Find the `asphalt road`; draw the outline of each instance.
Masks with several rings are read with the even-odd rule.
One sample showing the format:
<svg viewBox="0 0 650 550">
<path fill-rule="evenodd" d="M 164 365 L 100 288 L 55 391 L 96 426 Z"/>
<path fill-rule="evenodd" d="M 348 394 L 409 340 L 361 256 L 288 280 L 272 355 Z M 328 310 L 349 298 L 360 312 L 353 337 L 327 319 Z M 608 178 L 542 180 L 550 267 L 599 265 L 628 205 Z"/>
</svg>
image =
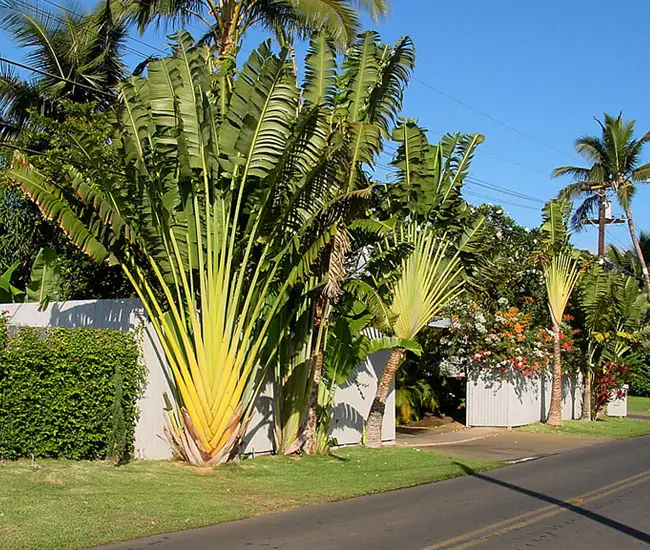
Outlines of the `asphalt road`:
<svg viewBox="0 0 650 550">
<path fill-rule="evenodd" d="M 511 549 L 617 549 L 650 548 L 650 436 L 599 445 L 511 466 L 485 473 L 470 473 L 467 477 L 391 492 L 173 534 L 152 537 L 105 547 L 112 550 L 234 550 L 247 549 L 318 550 L 343 549 L 376 550 Z"/>
</svg>

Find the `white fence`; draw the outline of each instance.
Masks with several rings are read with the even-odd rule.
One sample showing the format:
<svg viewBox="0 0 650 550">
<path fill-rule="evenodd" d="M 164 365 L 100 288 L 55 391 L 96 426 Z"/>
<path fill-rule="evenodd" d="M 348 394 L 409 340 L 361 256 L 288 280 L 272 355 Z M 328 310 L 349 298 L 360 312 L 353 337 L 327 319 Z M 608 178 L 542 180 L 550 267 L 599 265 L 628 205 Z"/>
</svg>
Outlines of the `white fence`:
<svg viewBox="0 0 650 550">
<path fill-rule="evenodd" d="M 549 376 L 536 376 L 528 377 L 512 372 L 501 374 L 486 370 L 477 370 L 469 374 L 467 381 L 466 410 L 467 416 L 467 426 L 515 427 L 545 420 L 550 406 L 551 385 Z M 582 398 L 580 376 L 571 377 L 565 376 L 563 380 L 563 396 L 562 404 L 563 418 L 567 420 L 580 418 Z"/>
<path fill-rule="evenodd" d="M 38 304 L 3 304 L 2 309 L 8 311 L 10 323 L 23 326 L 110 329 L 132 331 L 141 326 L 143 330 L 141 343 L 143 359 L 148 371 L 145 392 L 138 404 L 140 412 L 135 431 L 135 450 L 137 459 L 165 459 L 171 457 L 171 451 L 164 434 L 164 403 L 162 395 L 170 390 L 165 373 L 165 361 L 158 338 L 146 318 L 139 299 L 107 300 L 73 301 L 50 304 L 44 311 L 39 311 Z M 342 445 L 360 443 L 363 424 L 368 414 L 376 389 L 378 376 L 382 373 L 388 358 L 386 351 L 374 355 L 358 367 L 348 383 L 339 389 L 334 405 L 332 424 L 332 436 Z M 258 399 L 253 418 L 245 438 L 244 453 L 267 453 L 273 451 L 273 387 L 268 383 Z M 395 441 L 394 393 L 392 389 L 387 401 L 383 427 L 383 439 L 387 444 Z"/>
</svg>

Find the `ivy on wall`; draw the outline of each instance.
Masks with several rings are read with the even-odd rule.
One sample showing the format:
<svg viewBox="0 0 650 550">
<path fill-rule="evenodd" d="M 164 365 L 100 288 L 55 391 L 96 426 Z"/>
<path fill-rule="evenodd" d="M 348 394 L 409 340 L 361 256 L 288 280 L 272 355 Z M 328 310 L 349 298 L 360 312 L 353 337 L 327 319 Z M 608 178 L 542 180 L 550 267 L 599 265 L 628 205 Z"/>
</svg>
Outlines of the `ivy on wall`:
<svg viewBox="0 0 650 550">
<path fill-rule="evenodd" d="M 144 387 L 144 369 L 140 363 L 140 348 L 133 333 L 113 330 L 13 327 L 9 331 L 5 321 L 0 316 L 0 459 L 31 457 L 79 459 L 110 459 L 118 463 L 128 460 L 133 454 L 135 425 L 137 418 L 137 400 Z"/>
</svg>

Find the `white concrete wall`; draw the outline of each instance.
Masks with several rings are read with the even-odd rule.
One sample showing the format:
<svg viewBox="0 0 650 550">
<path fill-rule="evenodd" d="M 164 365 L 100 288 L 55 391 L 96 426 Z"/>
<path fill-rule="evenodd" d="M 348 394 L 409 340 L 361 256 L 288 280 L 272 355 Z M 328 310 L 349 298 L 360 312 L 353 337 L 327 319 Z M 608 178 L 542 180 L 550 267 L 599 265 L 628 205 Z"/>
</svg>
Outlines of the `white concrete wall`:
<svg viewBox="0 0 650 550">
<path fill-rule="evenodd" d="M 545 420 L 549 411 L 551 387 L 549 375 L 526 377 L 517 373 L 500 374 L 486 370 L 476 370 L 468 375 L 466 401 L 467 415 L 466 424 L 470 426 L 515 427 Z M 563 378 L 563 418 L 566 420 L 579 418 L 581 413 L 581 388 L 580 379 Z"/>
<path fill-rule="evenodd" d="M 612 399 L 607 406 L 607 416 L 614 417 L 627 417 L 627 401 L 628 391 L 629 387 L 626 385 L 622 387 L 623 394 L 619 399 L 617 392 L 613 392 Z"/>
<path fill-rule="evenodd" d="M 348 382 L 338 389 L 334 403 L 331 430 L 331 435 L 340 445 L 360 444 L 364 422 L 368 415 L 376 391 L 378 379 L 381 375 L 390 355 L 390 351 L 384 351 L 372 355 L 354 370 Z M 392 388 L 387 399 L 382 429 L 383 441 L 387 443 L 395 442 L 395 401 L 394 388 Z"/>
<path fill-rule="evenodd" d="M 147 384 L 143 395 L 138 404 L 140 414 L 135 430 L 135 456 L 142 459 L 167 459 L 173 455 L 164 433 L 165 419 L 163 393 L 172 394 L 166 377 L 165 360 L 158 337 L 145 316 L 140 301 L 136 299 L 124 300 L 99 300 L 52 303 L 43 311 L 38 311 L 38 304 L 3 304 L 2 308 L 8 311 L 10 323 L 27 326 L 72 328 L 76 327 L 101 328 L 130 331 L 143 326 L 142 347 L 143 361 L 147 369 Z M 363 424 L 368 413 L 376 388 L 378 376 L 382 373 L 388 359 L 388 351 L 372 355 L 364 364 L 359 366 L 349 382 L 340 388 L 335 399 L 332 426 L 332 435 L 341 444 L 355 444 L 361 441 Z M 267 453 L 273 451 L 273 385 L 268 382 L 258 397 L 254 413 L 244 440 L 244 453 Z M 395 421 L 394 390 L 387 399 L 383 430 L 383 440 L 388 443 L 395 441 Z"/>
</svg>

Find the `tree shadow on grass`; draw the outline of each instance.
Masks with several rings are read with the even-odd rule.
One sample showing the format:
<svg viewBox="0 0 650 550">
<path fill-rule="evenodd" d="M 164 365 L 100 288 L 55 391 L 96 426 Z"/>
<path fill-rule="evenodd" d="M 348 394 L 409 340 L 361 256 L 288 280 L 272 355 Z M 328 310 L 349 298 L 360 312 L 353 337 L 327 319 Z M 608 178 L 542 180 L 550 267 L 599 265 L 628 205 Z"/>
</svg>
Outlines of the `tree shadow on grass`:
<svg viewBox="0 0 650 550">
<path fill-rule="evenodd" d="M 503 487 L 550 504 L 552 504 L 618 531 L 643 542 L 650 545 L 650 534 L 641 531 L 612 519 L 562 500 L 503 481 L 481 473 L 474 470 L 465 464 L 458 462 L 453 462 L 458 466 L 469 476 Z"/>
</svg>

